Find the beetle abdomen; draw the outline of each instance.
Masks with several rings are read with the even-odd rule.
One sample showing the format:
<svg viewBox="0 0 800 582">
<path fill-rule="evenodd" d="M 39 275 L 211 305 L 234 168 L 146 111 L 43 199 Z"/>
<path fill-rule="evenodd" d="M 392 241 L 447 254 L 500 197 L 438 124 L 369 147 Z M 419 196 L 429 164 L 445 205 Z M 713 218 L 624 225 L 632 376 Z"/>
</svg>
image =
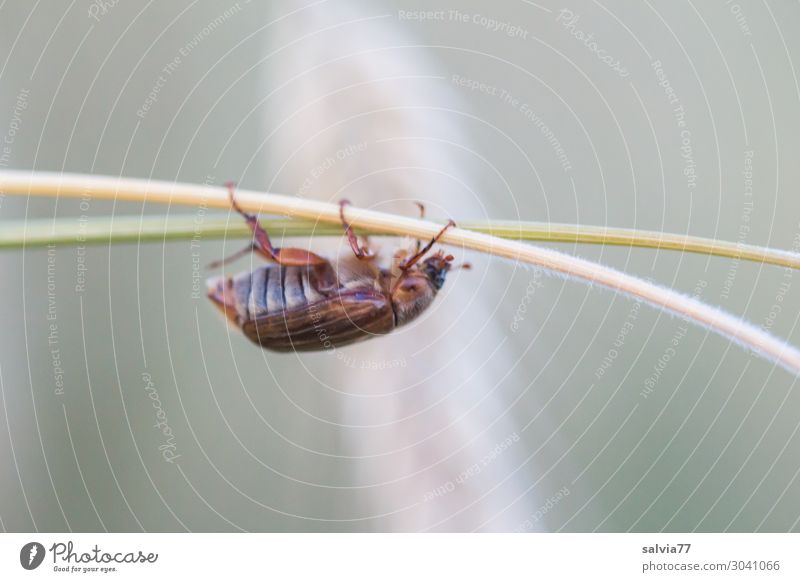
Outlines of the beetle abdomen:
<svg viewBox="0 0 800 582">
<path fill-rule="evenodd" d="M 250 272 L 241 273 L 232 279 L 233 293 L 237 314 L 242 322 L 256 319 L 264 316 L 289 310 L 301 309 L 310 304 L 323 300 L 325 296 L 319 290 L 319 276 L 308 267 L 267 265 Z"/>
<path fill-rule="evenodd" d="M 219 280 L 211 284 L 217 288 L 217 293 L 211 295 L 224 310 L 235 309 L 237 323 L 252 341 L 266 348 L 278 351 L 315 351 L 338 347 L 390 331 L 395 327 L 395 318 L 390 300 L 373 281 L 347 276 L 340 272 L 346 280 L 339 280 L 329 264 L 317 270 L 306 266 L 283 266 L 271 264 L 238 275 L 226 281 Z"/>
</svg>

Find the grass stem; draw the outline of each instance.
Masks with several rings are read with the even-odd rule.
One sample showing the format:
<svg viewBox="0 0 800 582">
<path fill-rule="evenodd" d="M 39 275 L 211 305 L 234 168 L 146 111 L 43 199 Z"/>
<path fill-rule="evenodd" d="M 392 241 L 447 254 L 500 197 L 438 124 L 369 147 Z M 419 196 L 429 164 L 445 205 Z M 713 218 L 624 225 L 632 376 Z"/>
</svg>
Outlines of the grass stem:
<svg viewBox="0 0 800 582">
<path fill-rule="evenodd" d="M 442 238 L 443 243 L 535 265 L 565 276 L 604 286 L 665 309 L 718 333 L 796 374 L 800 374 L 800 350 L 738 317 L 674 291 L 602 265 L 553 250 L 462 228 L 452 228 Z M 207 208 L 229 208 L 227 191 L 221 187 L 103 176 L 17 171 L 0 171 L 0 192 L 26 195 L 102 199 L 143 203 L 176 204 Z M 246 190 L 237 190 L 237 200 L 242 207 L 251 212 L 311 220 L 315 226 L 320 223 L 335 225 L 340 223 L 338 204 Z M 367 231 L 429 239 L 439 231 L 440 225 L 433 222 L 348 206 L 345 217 L 356 227 Z"/>
</svg>

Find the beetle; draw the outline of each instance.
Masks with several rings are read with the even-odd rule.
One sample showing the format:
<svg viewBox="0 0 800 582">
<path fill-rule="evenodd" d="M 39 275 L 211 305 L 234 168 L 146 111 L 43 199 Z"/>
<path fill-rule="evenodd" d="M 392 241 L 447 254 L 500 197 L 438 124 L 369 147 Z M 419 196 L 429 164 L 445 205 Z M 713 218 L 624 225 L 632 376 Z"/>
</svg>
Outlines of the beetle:
<svg viewBox="0 0 800 582">
<path fill-rule="evenodd" d="M 256 216 L 243 211 L 236 201 L 234 184 L 228 183 L 231 207 L 242 216 L 253 233 L 253 242 L 240 252 L 208 266 L 214 269 L 255 251 L 271 262 L 254 270 L 229 277 L 216 277 L 208 280 L 208 296 L 246 337 L 266 349 L 278 352 L 317 351 L 339 347 L 385 334 L 414 320 L 431 304 L 444 283 L 454 257 L 439 251 L 425 258 L 444 233 L 456 224 L 451 220 L 423 248 L 418 241 L 415 249 L 400 249 L 394 255 L 390 268 L 381 268 L 365 241 L 361 245 L 344 215 L 347 200 L 340 201 L 340 218 L 353 255 L 332 262 L 309 251 L 296 248 L 275 248 Z M 423 217 L 425 207 L 418 203 Z"/>
</svg>

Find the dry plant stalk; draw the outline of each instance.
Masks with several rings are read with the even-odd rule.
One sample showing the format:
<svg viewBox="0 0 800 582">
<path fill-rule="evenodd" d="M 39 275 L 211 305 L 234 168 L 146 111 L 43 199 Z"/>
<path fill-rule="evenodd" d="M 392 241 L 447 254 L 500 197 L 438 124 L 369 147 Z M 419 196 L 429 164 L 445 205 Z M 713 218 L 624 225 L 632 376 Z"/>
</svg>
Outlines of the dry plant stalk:
<svg viewBox="0 0 800 582">
<path fill-rule="evenodd" d="M 592 284 L 597 284 L 645 301 L 694 322 L 746 347 L 795 374 L 800 374 L 800 350 L 749 323 L 726 312 L 684 295 L 601 265 L 556 251 L 454 227 L 447 231 L 440 242 L 538 266 L 564 276 L 577 278 Z M 223 208 L 229 208 L 228 192 L 222 187 L 89 175 L 15 171 L 1 171 L 0 176 L 0 191 L 25 195 L 78 197 L 89 196 L 102 199 Z M 340 223 L 338 204 L 313 201 L 284 195 L 268 194 L 246 190 L 237 190 L 237 202 L 249 212 L 277 214 L 334 224 Z M 442 227 L 436 223 L 348 206 L 346 213 L 347 219 L 355 228 L 423 239 L 432 238 Z"/>
</svg>

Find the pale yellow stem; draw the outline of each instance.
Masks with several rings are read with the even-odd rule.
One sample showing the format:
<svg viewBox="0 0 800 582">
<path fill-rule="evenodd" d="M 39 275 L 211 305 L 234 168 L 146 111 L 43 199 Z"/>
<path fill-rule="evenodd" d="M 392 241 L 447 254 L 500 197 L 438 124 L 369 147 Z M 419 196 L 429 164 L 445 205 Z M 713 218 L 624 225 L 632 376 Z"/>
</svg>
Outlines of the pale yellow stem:
<svg viewBox="0 0 800 582">
<path fill-rule="evenodd" d="M 441 242 L 458 247 L 480 251 L 512 260 L 524 262 L 623 292 L 674 312 L 746 346 L 796 374 L 800 373 L 800 351 L 760 329 L 726 312 L 670 290 L 604 266 L 552 250 L 458 228 L 447 230 Z M 0 176 L 0 191 L 45 196 L 83 197 L 87 195 L 96 198 L 223 208 L 229 208 L 228 194 L 223 187 L 87 175 L 10 171 L 1 171 Z M 339 224 L 339 205 L 276 194 L 268 194 L 247 190 L 237 190 L 237 200 L 242 207 L 250 212 L 275 214 Z M 436 223 L 349 206 L 346 210 L 347 219 L 356 227 L 424 239 L 433 237 L 442 227 Z"/>
</svg>

